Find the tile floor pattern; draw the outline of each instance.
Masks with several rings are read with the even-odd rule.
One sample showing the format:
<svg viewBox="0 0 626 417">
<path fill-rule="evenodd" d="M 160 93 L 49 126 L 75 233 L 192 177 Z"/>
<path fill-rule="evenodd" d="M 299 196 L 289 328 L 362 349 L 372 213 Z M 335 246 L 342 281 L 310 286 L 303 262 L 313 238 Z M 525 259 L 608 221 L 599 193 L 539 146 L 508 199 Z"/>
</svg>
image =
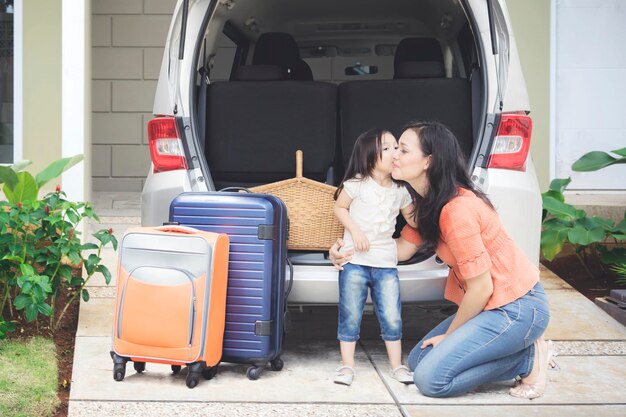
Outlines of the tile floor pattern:
<svg viewBox="0 0 626 417">
<path fill-rule="evenodd" d="M 117 382 L 112 379 L 112 363 L 109 356 L 111 327 L 115 299 L 114 280 L 109 287 L 98 277 L 88 284 L 92 300 L 81 305 L 69 410 L 69 417 L 98 416 L 367 416 L 460 416 L 469 417 L 490 415 L 525 416 L 626 416 L 626 329 L 549 271 L 542 267 L 542 279 L 550 299 L 553 316 L 548 332 L 558 350 L 557 369 L 549 371 L 549 383 L 544 397 L 531 401 L 510 397 L 507 393 L 510 382 L 490 384 L 464 396 L 448 399 L 435 399 L 422 396 L 414 386 L 403 386 L 390 378 L 383 344 L 378 338 L 378 325 L 372 313 L 364 316 L 362 338 L 357 349 L 357 375 L 351 388 L 332 384 L 332 374 L 340 359 L 335 338 L 337 312 L 335 307 L 292 308 L 293 329 L 286 339 L 283 355 L 286 367 L 280 372 L 265 371 L 258 381 L 249 381 L 245 376 L 246 366 L 223 364 L 214 380 L 201 382 L 193 391 L 185 387 L 185 370 L 173 377 L 168 366 L 148 364 L 145 374 L 136 374 L 128 364 L 125 381 Z M 139 197 L 133 193 L 97 193 L 93 200 L 104 223 L 93 228 L 112 227 L 119 238 L 127 227 L 139 225 Z M 405 354 L 426 331 L 445 316 L 437 309 L 427 309 L 407 305 L 403 310 L 405 339 L 403 343 Z M 111 271 L 115 270 L 116 255 L 110 248 L 102 254 Z"/>
</svg>

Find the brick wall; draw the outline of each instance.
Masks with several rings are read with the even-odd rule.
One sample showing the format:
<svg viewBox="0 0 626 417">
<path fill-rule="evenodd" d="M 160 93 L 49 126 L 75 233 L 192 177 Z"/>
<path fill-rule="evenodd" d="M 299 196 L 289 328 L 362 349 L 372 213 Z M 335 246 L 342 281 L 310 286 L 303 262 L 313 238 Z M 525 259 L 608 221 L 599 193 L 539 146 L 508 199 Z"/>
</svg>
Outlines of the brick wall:
<svg viewBox="0 0 626 417">
<path fill-rule="evenodd" d="M 176 0 L 92 0 L 92 156 L 93 191 L 140 191 L 151 164 L 147 144 L 146 124 L 152 116 L 153 101 L 165 42 Z"/>
</svg>

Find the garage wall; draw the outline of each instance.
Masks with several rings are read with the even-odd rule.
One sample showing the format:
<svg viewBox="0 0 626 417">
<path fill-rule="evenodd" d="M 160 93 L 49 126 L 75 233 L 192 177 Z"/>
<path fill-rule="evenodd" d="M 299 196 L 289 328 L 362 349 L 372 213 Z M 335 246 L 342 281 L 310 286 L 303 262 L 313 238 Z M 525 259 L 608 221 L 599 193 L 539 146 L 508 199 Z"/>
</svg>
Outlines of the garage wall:
<svg viewBox="0 0 626 417">
<path fill-rule="evenodd" d="M 535 166 L 541 192 L 547 190 L 549 183 L 550 135 L 550 1 L 542 0 L 506 0 L 516 40 L 529 97 L 533 127 L 530 153 Z"/>
<path fill-rule="evenodd" d="M 152 116 L 153 101 L 165 42 L 176 0 L 92 0 L 92 127 L 91 131 L 93 191 L 140 191 L 150 166 L 149 150 L 147 144 L 146 125 Z"/>
<path fill-rule="evenodd" d="M 568 190 L 626 193 L 626 165 L 614 165 L 595 172 L 576 173 L 571 170 L 572 163 L 585 153 L 592 151 L 611 151 L 626 147 L 626 112 L 624 102 L 626 94 L 626 50 L 623 45 L 626 34 L 626 1 L 622 0 L 552 0 L 556 2 L 555 101 L 555 176 L 560 178 L 571 177 L 573 182 L 568 186 Z"/>
<path fill-rule="evenodd" d="M 34 0 L 23 2 L 23 111 L 23 152 L 22 159 L 31 160 L 32 164 L 27 170 L 33 173 L 38 173 L 50 163 L 61 157 L 61 0 Z M 51 182 L 46 186 L 54 188 L 56 182 Z"/>
</svg>

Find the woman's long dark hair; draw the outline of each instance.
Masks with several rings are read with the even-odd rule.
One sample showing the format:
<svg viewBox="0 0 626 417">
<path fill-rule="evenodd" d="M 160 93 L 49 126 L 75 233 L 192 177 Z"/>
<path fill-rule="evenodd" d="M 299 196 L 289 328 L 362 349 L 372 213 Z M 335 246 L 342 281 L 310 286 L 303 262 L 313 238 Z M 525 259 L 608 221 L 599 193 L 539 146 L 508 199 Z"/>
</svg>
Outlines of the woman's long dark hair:
<svg viewBox="0 0 626 417">
<path fill-rule="evenodd" d="M 437 247 L 441 234 L 439 221 L 443 206 L 459 193 L 457 188 L 461 187 L 471 191 L 493 209 L 493 205 L 484 193 L 475 189 L 469 175 L 465 159 L 455 135 L 444 125 L 437 122 L 427 121 L 425 122 L 412 122 L 405 126 L 403 131 L 412 130 L 416 133 L 420 147 L 425 156 L 431 156 L 431 161 L 426 173 L 428 188 L 425 196 L 421 197 L 409 186 L 409 190 L 414 198 L 415 204 L 415 218 L 418 229 L 424 243 L 419 248 L 417 254 L 424 255 L 432 253 Z"/>
<path fill-rule="evenodd" d="M 334 195 L 336 201 L 344 186 L 344 182 L 355 177 L 364 179 L 371 176 L 378 161 L 382 154 L 382 137 L 385 133 L 389 133 L 386 129 L 374 128 L 360 134 L 356 141 L 343 178 Z"/>
</svg>

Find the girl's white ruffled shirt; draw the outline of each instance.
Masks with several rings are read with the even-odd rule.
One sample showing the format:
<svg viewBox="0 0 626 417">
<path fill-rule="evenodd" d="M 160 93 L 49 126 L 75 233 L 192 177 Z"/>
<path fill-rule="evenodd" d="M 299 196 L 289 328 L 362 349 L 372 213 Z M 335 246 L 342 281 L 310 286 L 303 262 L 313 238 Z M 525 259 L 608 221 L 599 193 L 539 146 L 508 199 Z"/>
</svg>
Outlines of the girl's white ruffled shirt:
<svg viewBox="0 0 626 417">
<path fill-rule="evenodd" d="M 368 266 L 389 268 L 397 266 L 397 248 L 392 236 L 395 230 L 396 218 L 400 210 L 411 204 L 411 197 L 407 190 L 404 186 L 393 183 L 388 187 L 383 187 L 371 178 L 362 179 L 355 178 L 344 182 L 344 189 L 352 200 L 349 210 L 351 217 L 367 237 L 370 243 L 370 250 L 366 252 L 355 252 L 350 263 Z M 344 234 L 345 245 L 341 251 L 353 250 L 354 246 L 351 234 L 346 230 Z"/>
</svg>

